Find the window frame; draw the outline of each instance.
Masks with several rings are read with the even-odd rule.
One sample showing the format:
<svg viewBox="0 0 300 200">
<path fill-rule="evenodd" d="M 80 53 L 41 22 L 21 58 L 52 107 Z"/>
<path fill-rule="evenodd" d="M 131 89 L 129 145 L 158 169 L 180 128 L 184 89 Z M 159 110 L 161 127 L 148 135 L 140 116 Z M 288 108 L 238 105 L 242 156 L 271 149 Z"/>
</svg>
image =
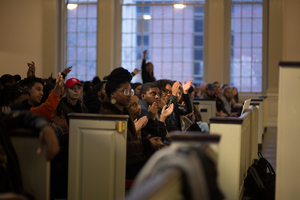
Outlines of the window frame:
<svg viewBox="0 0 300 200">
<path fill-rule="evenodd" d="M 268 80 L 267 75 L 268 62 L 267 64 L 268 58 L 268 0 L 263 0 L 263 14 L 262 41 L 262 79 L 261 92 L 244 92 L 238 91 L 240 96 L 254 96 L 266 94 L 267 88 L 267 84 Z M 231 13 L 232 1 L 230 0 L 225 2 L 225 15 L 224 26 L 226 27 L 224 37 L 224 59 L 225 63 L 224 70 L 226 78 L 225 77 L 226 82 L 230 85 L 231 81 L 231 38 Z M 240 2 L 243 3 L 252 4 L 257 2 Z"/>
</svg>

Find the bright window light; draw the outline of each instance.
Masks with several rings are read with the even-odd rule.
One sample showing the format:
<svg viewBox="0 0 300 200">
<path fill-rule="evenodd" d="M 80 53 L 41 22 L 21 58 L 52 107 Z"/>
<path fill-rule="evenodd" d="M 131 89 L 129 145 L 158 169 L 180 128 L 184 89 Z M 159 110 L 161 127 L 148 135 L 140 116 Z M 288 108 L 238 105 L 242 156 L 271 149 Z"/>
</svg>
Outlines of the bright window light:
<svg viewBox="0 0 300 200">
<path fill-rule="evenodd" d="M 186 7 L 186 5 L 182 4 L 174 4 L 174 8 L 178 9 L 182 9 Z"/>
<path fill-rule="evenodd" d="M 146 20 L 150 20 L 151 18 L 151 16 L 149 15 L 143 15 L 143 19 Z"/>
<path fill-rule="evenodd" d="M 76 9 L 78 5 L 76 4 L 68 4 L 67 7 L 67 9 L 71 10 Z"/>
</svg>

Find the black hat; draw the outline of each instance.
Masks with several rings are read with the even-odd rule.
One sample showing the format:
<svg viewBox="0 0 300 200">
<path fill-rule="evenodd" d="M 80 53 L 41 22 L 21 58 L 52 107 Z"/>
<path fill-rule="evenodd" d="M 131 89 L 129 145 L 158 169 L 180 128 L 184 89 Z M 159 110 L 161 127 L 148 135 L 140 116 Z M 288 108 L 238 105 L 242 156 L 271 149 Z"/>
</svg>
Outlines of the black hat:
<svg viewBox="0 0 300 200">
<path fill-rule="evenodd" d="M 17 83 L 20 79 L 21 81 L 21 76 L 17 74 L 13 76 L 9 74 L 3 74 L 5 75 L 1 76 L 0 81 L 1 85 L 4 86 L 5 86 L 5 84 L 13 79 L 15 79 Z"/>
</svg>

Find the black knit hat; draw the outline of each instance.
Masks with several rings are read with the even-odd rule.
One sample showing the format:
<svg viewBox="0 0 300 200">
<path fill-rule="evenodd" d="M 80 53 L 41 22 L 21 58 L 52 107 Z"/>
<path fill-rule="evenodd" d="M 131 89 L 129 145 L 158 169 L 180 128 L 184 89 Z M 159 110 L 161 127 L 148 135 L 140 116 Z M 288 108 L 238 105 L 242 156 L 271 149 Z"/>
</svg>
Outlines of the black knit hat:
<svg viewBox="0 0 300 200">
<path fill-rule="evenodd" d="M 114 69 L 107 78 L 107 83 L 105 87 L 106 93 L 109 98 L 110 98 L 111 93 L 117 90 L 120 86 L 120 84 L 131 81 L 132 77 L 128 70 L 125 69 L 121 67 Z"/>
</svg>

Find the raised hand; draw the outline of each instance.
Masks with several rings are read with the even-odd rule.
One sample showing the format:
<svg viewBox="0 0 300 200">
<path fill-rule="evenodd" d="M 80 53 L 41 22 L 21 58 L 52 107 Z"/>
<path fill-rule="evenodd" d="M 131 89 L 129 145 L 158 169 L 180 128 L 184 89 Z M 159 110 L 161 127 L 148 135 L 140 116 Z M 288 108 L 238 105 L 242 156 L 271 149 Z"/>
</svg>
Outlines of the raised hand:
<svg viewBox="0 0 300 200">
<path fill-rule="evenodd" d="M 66 75 L 72 70 L 72 66 L 70 67 L 68 67 L 63 70 L 62 74 Z"/>
<path fill-rule="evenodd" d="M 34 76 L 35 76 L 35 70 L 36 72 L 35 64 L 32 60 L 31 63 L 27 63 L 28 66 L 27 77 Z"/>
<path fill-rule="evenodd" d="M 160 117 L 160 121 L 163 122 L 165 122 L 165 120 L 170 114 L 171 116 L 172 111 L 173 113 L 174 108 L 174 104 L 171 104 L 166 110 L 167 105 L 164 106 L 161 113 Z"/>
<path fill-rule="evenodd" d="M 56 95 L 60 95 L 60 93 L 62 90 L 63 84 L 64 86 L 64 81 L 63 77 L 60 72 L 59 72 L 56 77 L 56 82 L 55 86 L 53 90 L 53 93 Z"/>
<path fill-rule="evenodd" d="M 193 79 L 191 78 L 186 84 L 186 81 L 184 81 L 183 86 L 183 90 L 184 94 L 187 94 L 189 89 L 190 89 L 190 88 L 192 84 Z"/>
<path fill-rule="evenodd" d="M 148 111 L 150 118 L 151 119 L 155 120 L 158 110 L 158 106 L 156 102 L 155 102 L 151 105 L 150 106 L 149 104 Z"/>
<path fill-rule="evenodd" d="M 135 75 L 139 73 L 141 70 L 137 68 L 135 68 L 133 72 Z"/>
<path fill-rule="evenodd" d="M 138 132 L 144 127 L 145 127 L 148 122 L 147 116 L 145 116 L 141 117 L 138 121 L 137 118 L 134 122 L 136 130 L 136 132 Z"/>
<path fill-rule="evenodd" d="M 144 50 L 143 53 L 143 59 L 146 59 L 147 50 Z"/>
<path fill-rule="evenodd" d="M 173 84 L 172 89 L 172 95 L 175 96 L 176 96 L 177 93 L 179 88 L 181 85 L 179 81 L 177 81 Z"/>
</svg>

